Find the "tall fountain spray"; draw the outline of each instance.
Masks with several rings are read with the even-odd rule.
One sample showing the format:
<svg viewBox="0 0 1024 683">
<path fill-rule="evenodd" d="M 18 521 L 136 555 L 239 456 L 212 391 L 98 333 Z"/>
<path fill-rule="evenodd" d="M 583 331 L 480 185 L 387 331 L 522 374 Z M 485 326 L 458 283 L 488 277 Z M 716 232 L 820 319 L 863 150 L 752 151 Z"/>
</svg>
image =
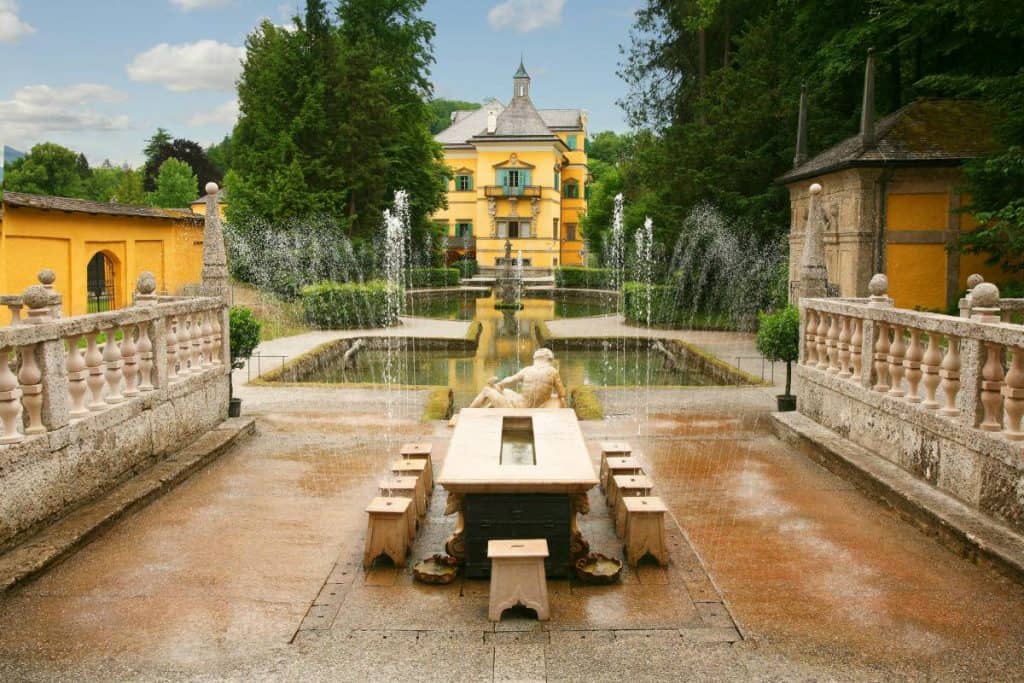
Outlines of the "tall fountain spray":
<svg viewBox="0 0 1024 683">
<path fill-rule="evenodd" d="M 612 228 L 610 242 L 608 246 L 608 265 L 612 272 L 610 285 L 612 289 L 619 289 L 624 282 L 625 270 L 625 245 L 623 212 L 624 206 L 624 196 L 620 193 L 614 198 L 614 208 Z"/>
<path fill-rule="evenodd" d="M 519 310 L 523 308 L 521 300 L 522 276 L 522 258 L 521 251 L 517 260 L 512 259 L 512 244 L 510 240 L 506 240 L 503 266 L 496 279 L 497 299 L 494 307 L 499 310 Z"/>
<path fill-rule="evenodd" d="M 402 311 L 405 296 L 404 292 L 407 278 L 409 251 L 409 220 L 408 197 L 406 191 L 400 190 L 395 193 L 394 208 L 384 210 L 383 219 L 385 229 L 384 244 L 383 274 L 386 281 L 386 303 L 388 324 L 397 324 Z M 389 419 L 394 416 L 396 404 L 400 404 L 403 397 L 400 390 L 397 394 L 393 390 L 402 375 L 402 364 L 410 360 L 406 342 L 400 339 L 388 345 L 384 367 L 383 380 L 387 388 L 387 411 Z"/>
</svg>

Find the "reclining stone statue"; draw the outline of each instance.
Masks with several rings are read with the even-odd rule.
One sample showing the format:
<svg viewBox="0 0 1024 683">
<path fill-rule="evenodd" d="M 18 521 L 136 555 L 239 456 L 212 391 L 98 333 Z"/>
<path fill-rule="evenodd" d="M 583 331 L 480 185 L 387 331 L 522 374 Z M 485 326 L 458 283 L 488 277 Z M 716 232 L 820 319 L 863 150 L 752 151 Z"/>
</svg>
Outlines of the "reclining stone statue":
<svg viewBox="0 0 1024 683">
<path fill-rule="evenodd" d="M 566 391 L 557 368 L 553 365 L 554 355 L 552 351 L 546 348 L 540 348 L 534 353 L 532 365 L 511 376 L 499 381 L 495 377 L 491 379 L 470 405 L 471 408 L 565 408 Z M 505 388 L 521 383 L 521 390 L 518 392 Z"/>
</svg>

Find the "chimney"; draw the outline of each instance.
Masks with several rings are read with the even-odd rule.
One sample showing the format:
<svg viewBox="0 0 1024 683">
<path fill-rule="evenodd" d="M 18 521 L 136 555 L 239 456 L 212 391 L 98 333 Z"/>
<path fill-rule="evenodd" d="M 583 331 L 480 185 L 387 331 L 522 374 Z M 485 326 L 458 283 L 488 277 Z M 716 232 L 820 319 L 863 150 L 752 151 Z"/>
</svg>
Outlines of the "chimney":
<svg viewBox="0 0 1024 683">
<path fill-rule="evenodd" d="M 493 134 L 496 132 L 497 122 L 497 115 L 495 111 L 492 110 L 488 112 L 487 123 L 487 131 L 489 134 Z"/>
<path fill-rule="evenodd" d="M 794 158 L 792 167 L 796 168 L 803 164 L 807 159 L 807 124 L 808 102 L 806 84 L 802 84 L 799 105 L 797 138 Z"/>
<path fill-rule="evenodd" d="M 860 136 L 861 135 L 862 148 L 867 149 L 873 148 L 876 144 L 875 119 L 875 103 L 874 92 L 875 88 L 874 67 L 874 48 L 869 48 L 868 53 L 865 75 Z"/>
</svg>

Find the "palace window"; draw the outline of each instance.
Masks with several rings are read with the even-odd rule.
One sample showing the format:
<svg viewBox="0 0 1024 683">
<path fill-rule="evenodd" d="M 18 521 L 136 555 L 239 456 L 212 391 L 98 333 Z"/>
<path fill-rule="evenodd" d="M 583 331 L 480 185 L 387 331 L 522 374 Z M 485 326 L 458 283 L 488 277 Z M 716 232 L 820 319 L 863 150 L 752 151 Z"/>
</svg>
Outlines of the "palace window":
<svg viewBox="0 0 1024 683">
<path fill-rule="evenodd" d="M 573 223 L 565 223 L 566 235 L 566 241 L 577 241 L 577 224 Z"/>
<path fill-rule="evenodd" d="M 569 150 L 576 150 L 578 146 L 578 137 L 575 135 L 569 135 L 566 139 L 566 144 Z"/>
<path fill-rule="evenodd" d="M 524 187 L 530 184 L 531 175 L 529 170 L 525 169 L 503 169 L 498 172 L 498 184 L 504 187 L 514 187 L 512 188 Z"/>
<path fill-rule="evenodd" d="M 560 236 L 559 233 L 559 218 L 553 218 L 553 226 L 552 239 L 558 240 Z"/>
<path fill-rule="evenodd" d="M 472 222 L 457 222 L 455 226 L 455 237 L 472 237 L 473 231 L 473 227 Z"/>
<path fill-rule="evenodd" d="M 455 177 L 455 187 L 456 191 L 469 191 L 473 189 L 472 176 L 468 174 L 460 174 Z"/>
<path fill-rule="evenodd" d="M 497 236 L 501 239 L 522 239 L 530 237 L 530 221 L 513 221 L 499 221 L 497 224 Z"/>
<path fill-rule="evenodd" d="M 566 181 L 563 186 L 563 197 L 567 199 L 579 199 L 579 183 L 575 181 Z"/>
</svg>

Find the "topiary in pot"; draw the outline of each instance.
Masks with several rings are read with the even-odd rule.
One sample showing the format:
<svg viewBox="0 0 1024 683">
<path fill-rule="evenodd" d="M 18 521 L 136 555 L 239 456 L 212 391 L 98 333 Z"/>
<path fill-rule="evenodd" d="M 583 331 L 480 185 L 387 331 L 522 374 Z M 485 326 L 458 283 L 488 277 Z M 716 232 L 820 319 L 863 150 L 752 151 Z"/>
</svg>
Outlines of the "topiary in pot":
<svg viewBox="0 0 1024 683">
<path fill-rule="evenodd" d="M 231 370 L 242 368 L 250 357 L 260 341 L 261 333 L 261 325 L 248 308 L 240 307 L 232 307 L 229 312 L 229 333 Z M 229 372 L 229 417 L 240 417 L 241 399 L 233 398 L 233 386 L 231 382 L 231 375 Z"/>
<path fill-rule="evenodd" d="M 792 305 L 769 314 L 761 314 L 759 328 L 756 339 L 756 346 L 759 352 L 770 360 L 786 362 L 786 376 L 785 393 L 777 397 L 779 412 L 796 410 L 796 397 L 791 394 L 791 364 L 798 359 L 799 349 L 800 318 L 798 309 Z"/>
</svg>

